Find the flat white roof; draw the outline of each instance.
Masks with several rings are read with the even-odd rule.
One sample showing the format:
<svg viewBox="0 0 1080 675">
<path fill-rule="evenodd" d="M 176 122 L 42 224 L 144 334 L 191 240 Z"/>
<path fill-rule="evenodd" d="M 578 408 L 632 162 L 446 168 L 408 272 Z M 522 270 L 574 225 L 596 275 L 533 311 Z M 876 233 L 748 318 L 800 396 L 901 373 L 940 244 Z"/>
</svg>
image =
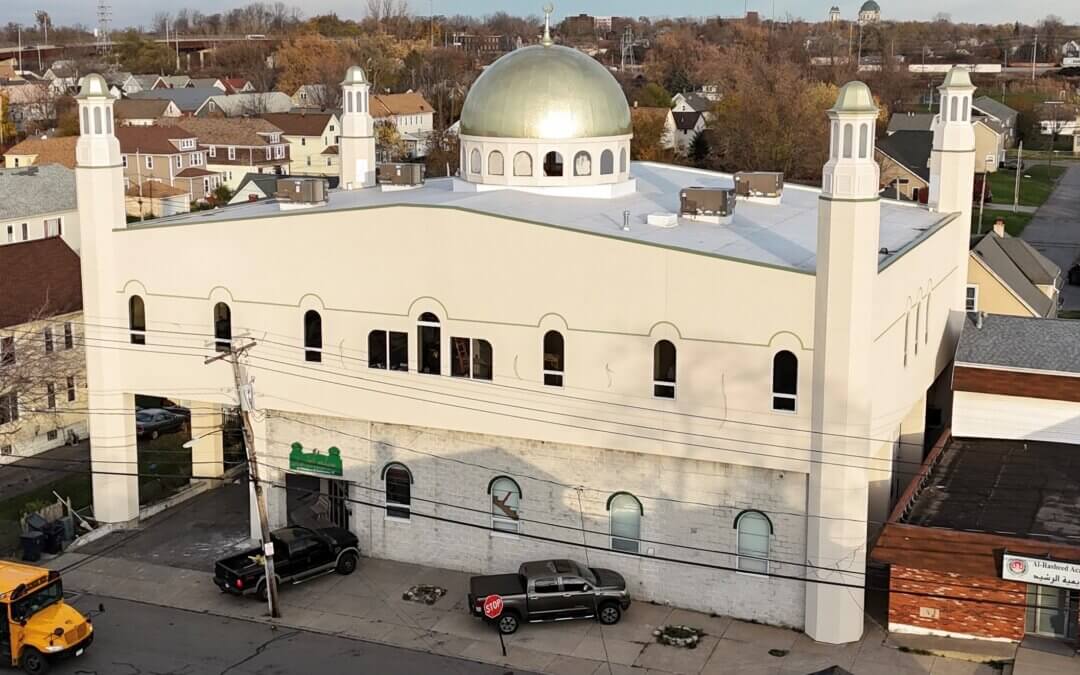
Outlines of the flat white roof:
<svg viewBox="0 0 1080 675">
<path fill-rule="evenodd" d="M 630 175 L 637 180 L 637 192 L 625 196 L 605 199 L 542 195 L 507 189 L 482 192 L 454 192 L 452 179 L 432 179 L 415 189 L 388 191 L 373 188 L 351 191 L 330 191 L 327 204 L 299 210 L 282 211 L 274 200 L 265 200 L 130 224 L 129 229 L 302 214 L 399 205 L 455 208 L 650 244 L 813 273 L 815 268 L 819 189 L 791 184 L 785 186 L 780 204 L 772 205 L 738 200 L 731 223 L 722 225 L 679 219 L 678 226 L 667 228 L 646 224 L 647 215 L 660 212 L 678 213 L 680 189 L 691 186 L 733 187 L 732 175 L 678 166 L 633 161 Z M 880 247 L 890 252 L 879 257 L 879 265 L 885 265 L 934 226 L 952 219 L 952 215 L 930 212 L 927 207 L 881 199 Z M 630 211 L 630 232 L 622 231 L 623 211 Z"/>
</svg>

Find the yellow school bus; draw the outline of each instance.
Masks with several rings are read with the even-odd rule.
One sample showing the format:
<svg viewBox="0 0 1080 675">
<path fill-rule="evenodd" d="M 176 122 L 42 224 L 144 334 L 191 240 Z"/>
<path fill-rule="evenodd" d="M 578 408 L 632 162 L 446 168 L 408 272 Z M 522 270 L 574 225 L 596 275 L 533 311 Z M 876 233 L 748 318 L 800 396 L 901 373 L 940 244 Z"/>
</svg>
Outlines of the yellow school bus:
<svg viewBox="0 0 1080 675">
<path fill-rule="evenodd" d="M 93 640 L 93 628 L 89 619 L 64 601 L 62 584 L 59 572 L 28 565 L 0 560 L 0 659 L 0 663 L 22 668 L 27 674 L 40 675 L 47 672 L 53 662 L 68 657 L 81 656 Z"/>
</svg>

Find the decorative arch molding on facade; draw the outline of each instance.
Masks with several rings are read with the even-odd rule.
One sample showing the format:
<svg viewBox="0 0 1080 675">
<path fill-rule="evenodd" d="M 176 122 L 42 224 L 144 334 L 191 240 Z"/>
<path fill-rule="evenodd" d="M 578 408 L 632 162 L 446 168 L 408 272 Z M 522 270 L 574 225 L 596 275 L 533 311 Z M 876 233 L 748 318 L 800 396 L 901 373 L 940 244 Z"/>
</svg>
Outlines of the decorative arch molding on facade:
<svg viewBox="0 0 1080 675">
<path fill-rule="evenodd" d="M 507 480 L 513 483 L 517 489 L 520 498 L 524 499 L 519 482 L 512 477 L 504 474 L 500 474 L 493 477 L 489 482 L 487 488 L 487 494 L 492 495 L 492 490 L 497 481 L 502 480 Z"/>
<path fill-rule="evenodd" d="M 742 518 L 748 514 L 755 514 L 761 516 L 766 522 L 768 526 L 768 531 L 769 535 L 774 534 L 774 527 L 772 522 L 768 515 L 762 511 L 755 509 L 745 509 L 735 516 L 732 526 L 733 529 L 738 529 L 739 523 Z"/>
<path fill-rule="evenodd" d="M 564 334 L 570 330 L 565 317 L 557 313 L 549 313 L 543 314 L 535 326 L 543 333 L 549 330 L 556 330 Z"/>
<path fill-rule="evenodd" d="M 411 471 L 404 463 L 397 461 L 390 461 L 385 464 L 380 471 L 380 480 L 385 481 L 388 471 L 395 468 L 403 470 L 408 476 L 410 485 L 415 484 L 415 480 Z"/>
<path fill-rule="evenodd" d="M 442 321 L 447 321 L 450 317 L 449 313 L 445 305 L 439 299 L 429 296 L 422 296 L 413 300 L 410 304 L 407 313 L 408 318 L 414 323 L 418 320 L 421 315 L 427 312 L 433 313 Z"/>
<path fill-rule="evenodd" d="M 615 499 L 621 496 L 630 497 L 637 505 L 640 515 L 643 516 L 644 512 L 643 506 L 639 498 L 635 495 L 626 491 L 619 491 L 611 494 L 606 501 L 606 510 L 610 512 L 612 503 Z"/>
<path fill-rule="evenodd" d="M 666 339 L 676 344 L 683 339 L 681 332 L 678 327 L 671 323 L 666 321 L 660 321 L 651 326 L 648 333 L 648 337 L 654 342 L 661 339 Z"/>
<path fill-rule="evenodd" d="M 297 303 L 297 307 L 304 312 L 311 310 L 316 310 L 321 314 L 326 311 L 325 303 L 321 297 L 316 294 L 309 293 L 302 296 Z"/>
<path fill-rule="evenodd" d="M 150 295 L 145 286 L 141 281 L 134 279 L 126 281 L 122 288 L 121 292 L 124 296 L 139 295 L 145 297 Z"/>
<path fill-rule="evenodd" d="M 797 334 L 793 332 L 784 330 L 776 332 L 769 338 L 768 347 L 774 352 L 783 350 L 798 351 L 811 351 L 812 349 L 806 346 L 801 337 Z"/>
<path fill-rule="evenodd" d="M 230 290 L 223 286 L 214 286 L 207 295 L 207 299 L 212 305 L 219 302 L 223 302 L 231 306 L 234 304 L 235 300 Z"/>
</svg>

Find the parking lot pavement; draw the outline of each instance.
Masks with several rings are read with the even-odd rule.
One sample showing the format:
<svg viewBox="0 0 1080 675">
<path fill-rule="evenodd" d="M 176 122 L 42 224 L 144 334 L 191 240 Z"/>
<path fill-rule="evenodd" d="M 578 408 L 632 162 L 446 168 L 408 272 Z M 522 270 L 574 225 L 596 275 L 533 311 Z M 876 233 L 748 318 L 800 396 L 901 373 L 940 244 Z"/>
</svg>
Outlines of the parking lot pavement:
<svg viewBox="0 0 1080 675">
<path fill-rule="evenodd" d="M 1041 206 L 1021 234 L 1022 238 L 1060 267 L 1064 274 L 1080 253 L 1080 164 L 1073 163 L 1061 177 L 1047 201 Z M 1080 287 L 1066 284 L 1062 290 L 1063 305 L 1061 309 L 1067 311 L 1080 311 Z"/>
<path fill-rule="evenodd" d="M 563 674 L 706 675 L 737 673 L 806 674 L 837 664 L 858 675 L 934 673 L 991 675 L 998 672 L 985 665 L 895 649 L 886 643 L 886 633 L 869 620 L 863 641 L 844 646 L 816 643 L 800 632 L 642 602 L 633 603 L 619 624 L 605 627 L 585 620 L 526 625 L 505 640 L 508 655 L 502 655 L 497 634 L 489 625 L 469 615 L 464 603 L 469 574 L 463 572 L 367 558 L 350 577 L 333 574 L 281 590 L 282 618 L 270 620 L 263 602 L 222 594 L 211 582 L 213 560 L 223 552 L 210 550 L 212 543 L 246 538 L 246 488 L 242 485 L 210 492 L 145 524 L 137 537 L 130 532 L 54 560 L 50 566 L 64 570 L 65 587 L 83 592 L 238 619 L 273 623 L 285 627 L 500 665 L 511 669 Z M 706 633 L 699 647 L 693 650 L 657 644 L 652 630 L 667 624 L 691 625 Z M 404 600 L 401 595 L 415 583 L 445 587 L 448 593 L 430 606 Z M 216 521 L 222 523 L 223 532 L 213 532 Z M 229 503 L 241 501 L 243 513 Z"/>
</svg>

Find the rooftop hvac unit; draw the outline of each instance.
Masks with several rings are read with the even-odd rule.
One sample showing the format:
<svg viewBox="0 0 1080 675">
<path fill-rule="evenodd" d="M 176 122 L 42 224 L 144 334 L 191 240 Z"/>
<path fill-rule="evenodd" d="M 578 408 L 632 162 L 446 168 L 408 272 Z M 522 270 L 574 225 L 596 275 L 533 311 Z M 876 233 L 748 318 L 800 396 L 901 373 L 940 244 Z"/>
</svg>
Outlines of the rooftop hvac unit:
<svg viewBox="0 0 1080 675">
<path fill-rule="evenodd" d="M 326 179 L 314 177 L 284 177 L 277 180 L 277 189 L 274 196 L 278 199 L 279 204 L 282 209 L 297 208 L 302 208 L 326 203 L 328 190 Z"/>
<path fill-rule="evenodd" d="M 739 172 L 734 175 L 734 182 L 736 194 L 751 201 L 767 203 L 779 203 L 783 189 L 783 172 Z"/>
<path fill-rule="evenodd" d="M 382 190 L 405 189 L 422 185 L 425 179 L 426 166 L 418 163 L 384 163 L 379 165 L 377 173 L 377 180 Z"/>
<path fill-rule="evenodd" d="M 680 215 L 691 220 L 695 220 L 718 223 L 729 223 L 735 209 L 736 199 L 735 189 L 727 188 L 703 187 L 696 186 L 686 188 L 680 191 Z"/>
</svg>

